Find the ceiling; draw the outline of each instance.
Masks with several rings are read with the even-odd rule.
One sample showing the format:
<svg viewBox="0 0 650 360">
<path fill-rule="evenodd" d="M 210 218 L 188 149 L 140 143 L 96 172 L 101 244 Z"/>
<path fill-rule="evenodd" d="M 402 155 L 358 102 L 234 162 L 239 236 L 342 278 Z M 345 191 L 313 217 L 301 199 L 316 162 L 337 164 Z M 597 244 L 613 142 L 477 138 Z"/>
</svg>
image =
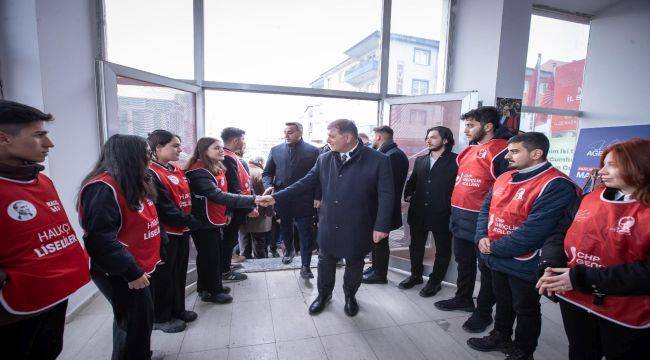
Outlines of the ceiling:
<svg viewBox="0 0 650 360">
<path fill-rule="evenodd" d="M 614 4 L 626 0 L 533 0 L 534 5 L 541 5 L 564 11 L 575 13 L 580 13 L 590 15 L 595 15 L 600 11 Z"/>
</svg>

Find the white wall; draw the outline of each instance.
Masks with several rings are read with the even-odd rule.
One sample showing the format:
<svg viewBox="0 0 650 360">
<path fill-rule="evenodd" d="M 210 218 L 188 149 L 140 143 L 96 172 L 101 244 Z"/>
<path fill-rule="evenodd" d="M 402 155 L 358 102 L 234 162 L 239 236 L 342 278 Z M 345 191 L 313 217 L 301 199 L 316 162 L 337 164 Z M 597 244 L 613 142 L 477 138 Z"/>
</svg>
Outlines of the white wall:
<svg viewBox="0 0 650 360">
<path fill-rule="evenodd" d="M 587 58 L 586 63 L 581 108 L 584 112 L 584 117 L 581 121 L 581 127 L 593 127 L 640 124 L 650 124 L 647 105 L 650 92 L 650 2 L 646 0 L 631 0 L 621 2 L 597 14 L 591 23 Z"/>
<path fill-rule="evenodd" d="M 55 146 L 49 157 L 50 175 L 54 181 L 66 211 L 79 237 L 82 233 L 75 208 L 75 197 L 81 181 L 99 155 L 99 139 L 94 72 L 94 11 L 91 7 L 92 1 L 82 0 L 5 0 L 0 3 L 0 28 L 1 38 L 0 57 L 2 77 L 5 82 L 5 95 L 7 99 L 22 102 L 41 109 L 54 115 L 56 120 L 49 127 Z M 73 310 L 96 291 L 95 285 L 89 284 L 77 292 L 70 300 L 68 312 Z"/>
</svg>

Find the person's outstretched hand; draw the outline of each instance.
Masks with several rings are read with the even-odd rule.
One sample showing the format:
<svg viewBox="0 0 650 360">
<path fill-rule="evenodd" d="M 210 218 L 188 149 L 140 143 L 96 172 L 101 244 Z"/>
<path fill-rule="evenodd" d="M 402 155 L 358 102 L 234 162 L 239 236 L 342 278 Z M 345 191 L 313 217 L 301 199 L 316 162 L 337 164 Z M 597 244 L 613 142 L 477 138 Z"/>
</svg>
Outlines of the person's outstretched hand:
<svg viewBox="0 0 650 360">
<path fill-rule="evenodd" d="M 384 232 L 377 231 L 373 231 L 373 239 L 374 243 L 378 243 L 379 242 L 383 239 L 387 237 L 388 237 L 389 234 Z"/>
</svg>

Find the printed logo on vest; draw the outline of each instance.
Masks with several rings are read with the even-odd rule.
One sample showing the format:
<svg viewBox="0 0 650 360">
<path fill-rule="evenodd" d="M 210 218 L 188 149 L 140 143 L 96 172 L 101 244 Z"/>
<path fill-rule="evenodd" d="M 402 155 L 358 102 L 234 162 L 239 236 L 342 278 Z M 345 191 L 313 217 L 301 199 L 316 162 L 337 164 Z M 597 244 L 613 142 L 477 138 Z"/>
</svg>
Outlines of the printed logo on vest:
<svg viewBox="0 0 650 360">
<path fill-rule="evenodd" d="M 175 185 L 178 185 L 180 182 L 178 178 L 176 176 L 172 175 L 169 175 L 167 176 L 170 181 Z"/>
<path fill-rule="evenodd" d="M 630 216 L 625 216 L 620 218 L 618 222 L 616 227 L 612 229 L 616 232 L 616 233 L 629 235 L 631 233 L 631 229 L 635 224 L 636 222 L 634 217 Z"/>
<path fill-rule="evenodd" d="M 459 185 L 463 176 L 463 173 L 461 173 L 456 176 L 455 185 Z"/>
<path fill-rule="evenodd" d="M 570 260 L 567 264 L 575 264 L 593 268 L 599 268 L 604 266 L 600 264 L 601 259 L 600 257 L 592 254 L 587 253 L 583 251 L 578 251 L 575 246 L 571 246 L 570 249 L 571 254 L 566 254 Z"/>
<path fill-rule="evenodd" d="M 523 197 L 525 193 L 525 188 L 520 188 L 522 189 L 517 190 L 513 198 L 513 200 L 523 200 Z"/>
<path fill-rule="evenodd" d="M 19 221 L 28 221 L 36 217 L 37 211 L 33 204 L 27 201 L 23 200 L 18 200 L 13 202 L 8 206 L 7 211 L 8 215 L 13 219 Z"/>
<path fill-rule="evenodd" d="M 487 149 L 481 149 L 477 154 L 477 158 L 481 159 L 485 159 L 487 155 Z"/>
</svg>

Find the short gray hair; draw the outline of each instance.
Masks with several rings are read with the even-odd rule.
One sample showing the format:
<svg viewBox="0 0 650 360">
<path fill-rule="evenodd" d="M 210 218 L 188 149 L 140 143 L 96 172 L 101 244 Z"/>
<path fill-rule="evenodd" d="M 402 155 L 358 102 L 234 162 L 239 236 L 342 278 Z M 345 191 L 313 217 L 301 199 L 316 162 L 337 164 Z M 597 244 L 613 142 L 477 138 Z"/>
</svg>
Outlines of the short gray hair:
<svg viewBox="0 0 650 360">
<path fill-rule="evenodd" d="M 354 138 L 359 138 L 358 130 L 354 122 L 354 121 L 346 119 L 337 119 L 328 124 L 327 129 L 329 130 L 335 128 L 342 134 L 350 134 L 354 136 Z"/>
</svg>

